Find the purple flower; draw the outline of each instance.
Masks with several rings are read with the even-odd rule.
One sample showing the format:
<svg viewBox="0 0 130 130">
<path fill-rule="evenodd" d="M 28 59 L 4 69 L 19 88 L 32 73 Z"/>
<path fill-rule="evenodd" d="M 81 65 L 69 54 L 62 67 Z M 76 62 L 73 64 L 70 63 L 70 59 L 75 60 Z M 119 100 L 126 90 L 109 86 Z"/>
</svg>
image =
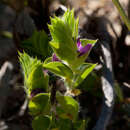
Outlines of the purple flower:
<svg viewBox="0 0 130 130">
<path fill-rule="evenodd" d="M 89 52 L 92 47 L 92 45 L 91 44 L 87 44 L 84 48 L 82 45 L 80 41 L 80 38 L 78 38 L 77 41 L 77 45 L 78 51 L 80 54 L 79 53 L 78 57 L 83 55 Z"/>
<path fill-rule="evenodd" d="M 53 53 L 52 57 L 52 61 L 61 61 L 60 58 L 59 60 L 55 53 Z"/>
</svg>

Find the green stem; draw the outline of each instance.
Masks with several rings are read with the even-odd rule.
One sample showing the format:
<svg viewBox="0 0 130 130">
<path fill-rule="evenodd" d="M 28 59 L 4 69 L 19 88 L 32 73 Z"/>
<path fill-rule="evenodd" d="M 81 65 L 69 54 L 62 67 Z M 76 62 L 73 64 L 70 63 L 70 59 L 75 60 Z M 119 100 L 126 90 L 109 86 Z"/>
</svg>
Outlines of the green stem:
<svg viewBox="0 0 130 130">
<path fill-rule="evenodd" d="M 118 10 L 122 18 L 122 19 L 130 31 L 130 22 L 126 14 L 119 1 L 120 0 L 112 0 L 114 4 Z"/>
</svg>

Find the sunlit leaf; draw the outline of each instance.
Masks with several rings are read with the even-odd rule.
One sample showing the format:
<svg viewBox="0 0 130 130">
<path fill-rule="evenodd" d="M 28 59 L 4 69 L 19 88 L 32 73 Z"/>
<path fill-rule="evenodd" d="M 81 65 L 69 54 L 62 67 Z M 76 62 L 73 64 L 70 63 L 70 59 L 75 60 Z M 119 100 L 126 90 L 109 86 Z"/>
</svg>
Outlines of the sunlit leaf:
<svg viewBox="0 0 130 130">
<path fill-rule="evenodd" d="M 49 113 L 49 99 L 50 97 L 48 93 L 41 93 L 39 94 L 38 94 L 32 98 L 29 102 L 29 108 L 30 114 L 34 115 L 38 115 L 44 113 L 46 113 L 47 110 Z"/>
<path fill-rule="evenodd" d="M 58 18 L 58 17 L 51 18 L 51 25 L 49 25 L 50 32 L 52 37 L 52 41 L 50 43 L 51 46 L 58 57 L 66 62 L 70 64 L 72 63 L 72 60 L 75 60 L 77 56 L 77 51 L 76 51 L 77 49 L 75 41 L 73 41 L 74 35 L 75 35 L 76 38 L 77 34 L 77 22 L 75 22 L 74 17 L 74 12 L 72 11 L 67 11 L 62 18 Z M 73 34 L 75 29 L 76 33 L 74 34 Z"/>
<path fill-rule="evenodd" d="M 73 73 L 71 69 L 67 66 L 64 64 L 60 62 L 49 62 L 48 64 L 44 64 L 43 67 L 56 74 L 56 75 L 68 78 L 72 79 L 71 78 L 73 77 Z"/>
<path fill-rule="evenodd" d="M 70 28 L 72 35 L 72 36 L 76 41 L 76 39 L 78 36 L 78 24 L 79 20 L 78 17 L 76 21 L 74 15 L 74 10 L 70 10 L 68 9 L 65 13 L 63 17 L 62 18 L 68 26 Z"/>
<path fill-rule="evenodd" d="M 92 44 L 93 47 L 97 41 L 97 40 L 84 39 L 80 39 L 81 42 L 83 46 L 87 45 L 88 44 Z"/>
<path fill-rule="evenodd" d="M 19 58 L 21 65 L 22 68 L 24 73 L 25 91 L 26 89 L 27 94 L 31 94 L 29 93 L 34 89 L 39 88 L 43 88 L 45 92 L 47 90 L 48 86 L 49 78 L 47 74 L 44 74 L 42 65 L 41 61 L 40 61 L 36 58 L 32 58 L 26 53 L 19 53 Z"/>
<path fill-rule="evenodd" d="M 35 89 L 38 88 L 43 88 L 44 92 L 46 92 L 48 88 L 49 78 L 48 74 L 44 74 L 42 65 L 37 65 L 39 66 L 35 66 L 35 67 L 30 74 L 27 81 L 27 85 L 29 88 L 29 92 L 30 92 Z"/>
</svg>

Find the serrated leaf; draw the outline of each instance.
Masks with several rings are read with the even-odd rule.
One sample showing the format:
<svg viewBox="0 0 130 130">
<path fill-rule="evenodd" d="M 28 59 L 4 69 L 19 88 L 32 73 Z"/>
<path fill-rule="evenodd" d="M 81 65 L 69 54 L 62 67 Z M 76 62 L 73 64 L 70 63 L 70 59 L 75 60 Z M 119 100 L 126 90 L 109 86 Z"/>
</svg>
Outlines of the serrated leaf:
<svg viewBox="0 0 130 130">
<path fill-rule="evenodd" d="M 34 89 L 39 88 L 43 88 L 43 90 L 47 91 L 48 86 L 49 78 L 47 74 L 46 75 L 44 74 L 42 65 L 41 61 L 39 61 L 36 57 L 35 59 L 30 57 L 28 54 L 25 53 L 21 54 L 23 53 L 19 53 L 19 59 L 21 64 L 22 70 L 23 68 L 24 75 L 25 89 L 28 95 L 30 95 L 31 91 Z"/>
<path fill-rule="evenodd" d="M 74 16 L 73 19 L 72 17 L 69 16 L 73 16 L 72 10 L 70 13 L 69 10 L 67 14 L 66 12 L 62 18 L 54 17 L 55 18 L 51 18 L 51 25 L 49 25 L 50 32 L 52 37 L 52 41 L 50 43 L 51 46 L 58 57 L 63 60 L 70 64 L 71 64 L 72 60 L 76 59 L 77 55 L 77 48 L 75 42 L 73 40 L 73 33 L 74 27 L 75 25 L 77 29 L 77 25 L 74 24 Z M 72 19 L 72 21 L 71 22 L 71 17 Z M 76 32 L 75 36 L 77 34 Z M 72 24 L 71 26 L 69 25 Z"/>
<path fill-rule="evenodd" d="M 31 55 L 35 56 L 40 57 L 43 59 L 49 56 L 50 54 L 50 50 L 51 52 L 49 45 L 49 40 L 47 35 L 44 30 L 39 32 L 38 31 L 34 31 L 33 35 L 28 39 L 23 41 L 21 45 L 24 50 Z"/>
<path fill-rule="evenodd" d="M 65 13 L 62 19 L 64 19 L 65 23 L 67 24 L 71 31 L 72 35 L 72 36 L 76 41 L 76 39 L 78 36 L 78 25 L 79 21 L 77 17 L 76 21 L 74 15 L 74 10 L 71 10 L 70 12 L 69 8 Z"/>
<path fill-rule="evenodd" d="M 24 75 L 24 82 L 26 93 L 28 94 L 29 85 L 28 87 L 27 82 L 29 75 L 35 67 L 41 64 L 42 63 L 38 60 L 37 59 L 37 58 L 34 59 L 30 57 L 27 53 L 23 52 L 25 53 L 20 53 L 19 51 L 19 59 Z"/>
<path fill-rule="evenodd" d="M 23 52 L 25 53 L 20 53 L 19 51 L 19 60 L 24 73 L 25 79 L 26 80 L 33 69 L 34 67 L 41 64 L 41 63 L 36 57 L 35 59 L 30 57 L 27 53 Z"/>
<path fill-rule="evenodd" d="M 52 72 L 59 76 L 71 79 L 73 77 L 73 73 L 71 69 L 69 67 L 64 64 L 60 62 L 50 62 L 46 64 L 43 64 L 43 67 Z"/>
<path fill-rule="evenodd" d="M 81 65 L 79 69 L 80 71 L 79 72 L 81 73 L 78 73 L 74 80 L 75 84 L 74 86 L 76 87 L 89 75 L 95 67 L 97 65 L 95 64 L 85 63 Z"/>
<path fill-rule="evenodd" d="M 59 106 L 57 106 L 57 112 L 59 116 L 63 119 L 67 119 L 74 120 L 77 118 L 79 107 L 78 102 L 76 100 L 69 96 L 63 96 L 57 95 L 56 98 L 58 102 Z"/>
<path fill-rule="evenodd" d="M 49 112 L 49 101 L 50 95 L 47 93 L 41 93 L 39 94 L 38 94 L 32 98 L 29 102 L 29 106 L 30 114 L 35 115 L 33 116 L 38 115 L 44 113 L 47 111 Z"/>
<path fill-rule="evenodd" d="M 51 18 L 51 25 L 49 25 L 50 32 L 52 37 L 52 42 L 51 40 L 50 44 L 54 52 L 60 60 L 64 61 L 70 68 L 74 71 L 85 61 L 90 51 L 89 51 L 81 56 L 79 56 L 77 44 L 78 32 L 78 20 L 79 19 L 75 20 L 74 15 L 74 10 L 68 10 L 64 13 L 63 17 L 59 18 L 57 17 Z M 92 44 L 93 47 L 97 40 L 81 39 L 82 45 L 83 46 L 87 45 L 88 44 Z"/>
<path fill-rule="evenodd" d="M 33 130 L 49 130 L 49 129 L 51 122 L 51 118 L 49 116 L 45 116 L 42 115 L 35 117 L 33 121 L 32 122 L 32 126 Z"/>
</svg>

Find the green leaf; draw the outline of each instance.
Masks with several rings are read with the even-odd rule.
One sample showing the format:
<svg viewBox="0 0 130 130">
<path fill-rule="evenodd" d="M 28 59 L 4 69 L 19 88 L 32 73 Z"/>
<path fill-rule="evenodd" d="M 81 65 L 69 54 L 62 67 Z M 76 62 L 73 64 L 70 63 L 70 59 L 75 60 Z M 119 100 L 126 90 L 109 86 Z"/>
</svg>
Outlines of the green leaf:
<svg viewBox="0 0 130 130">
<path fill-rule="evenodd" d="M 24 73 L 25 79 L 26 80 L 31 72 L 35 66 L 37 66 L 41 64 L 41 63 L 36 57 L 35 59 L 30 57 L 27 53 L 23 52 L 25 53 L 20 53 L 19 51 L 19 60 Z"/>
<path fill-rule="evenodd" d="M 24 75 L 25 89 L 28 95 L 30 95 L 31 91 L 34 89 L 39 88 L 43 88 L 43 90 L 47 91 L 48 87 L 49 77 L 47 74 L 44 74 L 42 64 L 38 59 L 37 61 L 37 58 L 34 59 L 29 56 L 28 54 L 24 53 L 23 54 L 19 52 L 19 59 L 21 64 L 22 70 L 23 68 Z"/>
<path fill-rule="evenodd" d="M 29 86 L 29 92 L 30 92 L 35 89 L 38 88 L 44 88 L 42 89 L 46 92 L 48 88 L 49 78 L 48 74 L 46 74 L 48 73 L 44 74 L 42 64 L 41 65 L 35 66 L 31 73 L 30 74 L 27 81 L 27 86 Z"/>
<path fill-rule="evenodd" d="M 54 73 L 59 76 L 71 79 L 73 77 L 73 73 L 71 69 L 67 66 L 64 64 L 60 62 L 49 62 L 51 63 L 44 64 L 43 67 Z"/>
<path fill-rule="evenodd" d="M 56 98 L 58 102 L 59 106 L 57 106 L 57 112 L 60 118 L 61 117 L 62 119 L 66 119 L 75 120 L 77 118 L 79 107 L 78 102 L 76 100 L 69 96 L 62 96 L 57 94 Z"/>
<path fill-rule="evenodd" d="M 35 67 L 40 65 L 42 63 L 38 60 L 37 59 L 37 58 L 34 59 L 30 57 L 27 53 L 23 52 L 25 53 L 20 53 L 19 51 L 19 59 L 24 75 L 24 79 L 25 89 L 28 95 L 28 91 L 29 87 L 27 84 L 27 82 L 29 75 Z"/>
<path fill-rule="evenodd" d="M 75 82 L 74 86 L 76 87 L 89 75 L 95 67 L 97 65 L 95 64 L 85 63 L 81 65 L 79 69 L 79 73 L 75 76 L 74 82 Z"/>
<path fill-rule="evenodd" d="M 21 45 L 27 53 L 34 56 L 41 57 L 43 59 L 44 59 L 50 55 L 50 50 L 51 52 L 49 45 L 49 40 L 47 35 L 44 30 L 39 32 L 38 31 L 34 31 L 33 35 L 28 39 L 23 41 Z"/>
<path fill-rule="evenodd" d="M 64 13 L 63 17 L 59 18 L 57 17 L 51 18 L 51 25 L 49 25 L 50 32 L 52 37 L 52 42 L 51 40 L 50 44 L 54 52 L 60 60 L 64 61 L 70 68 L 74 71 L 85 61 L 90 51 L 82 56 L 78 57 L 79 53 L 77 52 L 78 48 L 77 47 L 78 29 L 78 19 L 75 20 L 74 15 L 74 10 L 68 10 Z M 84 46 L 88 44 L 92 44 L 93 47 L 97 40 L 81 39 L 82 45 Z"/>
<path fill-rule="evenodd" d="M 51 46 L 58 57 L 69 64 L 70 64 L 76 59 L 77 55 L 77 48 L 76 44 L 73 40 L 74 36 L 73 38 L 74 28 L 75 30 L 74 26 L 78 27 L 77 23 L 76 21 L 76 26 L 74 23 L 74 17 L 70 17 L 73 16 L 73 11 L 67 11 L 62 18 L 58 18 L 58 17 L 51 18 L 51 25 L 49 25 L 50 32 L 52 37 L 52 41 L 50 43 Z M 74 35 L 77 35 L 77 31 L 76 34 Z"/>
<path fill-rule="evenodd" d="M 79 20 L 77 17 L 76 21 L 74 15 L 74 10 L 71 10 L 70 12 L 69 8 L 65 13 L 62 19 L 64 19 L 65 23 L 67 24 L 71 31 L 72 35 L 72 36 L 76 41 L 76 39 L 78 36 L 78 26 Z"/>
<path fill-rule="evenodd" d="M 93 47 L 97 41 L 97 40 L 84 39 L 80 39 L 82 45 L 84 46 L 88 44 L 92 44 Z"/>
<path fill-rule="evenodd" d="M 48 111 L 49 113 L 50 106 L 49 101 L 50 95 L 47 93 L 42 93 L 38 94 L 32 98 L 29 102 L 29 106 L 30 114 L 34 115 L 38 115 L 44 113 L 46 113 Z"/>
<path fill-rule="evenodd" d="M 52 57 L 48 57 L 50 58 L 46 58 L 44 61 L 44 64 L 46 64 L 50 62 L 52 62 Z"/>
<path fill-rule="evenodd" d="M 51 118 L 49 116 L 45 116 L 42 115 L 35 117 L 33 121 L 32 122 L 32 126 L 33 130 L 49 130 L 49 129 L 51 122 Z"/>
</svg>

